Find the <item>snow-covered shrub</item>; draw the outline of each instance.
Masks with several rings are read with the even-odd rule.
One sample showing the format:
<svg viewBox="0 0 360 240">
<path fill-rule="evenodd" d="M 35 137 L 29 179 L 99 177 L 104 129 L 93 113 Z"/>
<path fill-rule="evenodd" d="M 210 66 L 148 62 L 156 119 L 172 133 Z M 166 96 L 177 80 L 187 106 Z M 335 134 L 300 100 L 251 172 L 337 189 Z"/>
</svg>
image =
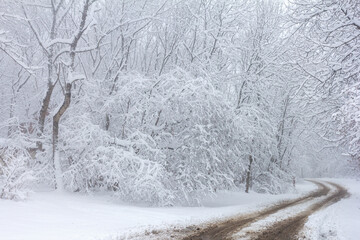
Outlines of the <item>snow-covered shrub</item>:
<svg viewBox="0 0 360 240">
<path fill-rule="evenodd" d="M 203 196 L 221 189 L 233 188 L 234 180 L 233 170 L 230 165 L 236 166 L 234 170 L 241 168 L 241 162 L 236 156 L 236 147 L 233 147 L 231 115 L 231 110 L 223 94 L 215 88 L 208 78 L 195 77 L 179 68 L 156 79 L 146 79 L 127 82 L 126 84 L 136 86 L 124 86 L 127 90 L 118 95 L 126 99 L 131 99 L 131 106 L 127 105 L 128 100 L 123 104 L 129 114 L 123 114 L 126 121 L 125 133 L 130 133 L 136 128 L 151 136 L 155 143 L 154 147 L 166 155 L 164 165 L 169 176 L 168 181 L 176 197 L 176 201 L 180 203 L 197 204 Z M 135 92 L 128 91 L 136 88 Z"/>
<path fill-rule="evenodd" d="M 80 116 L 68 117 L 62 128 L 61 155 L 63 163 L 65 186 L 72 191 L 91 191 L 106 190 L 114 192 L 115 196 L 127 201 L 146 202 L 153 205 L 172 205 L 172 199 L 171 194 L 166 185 L 167 178 L 163 166 L 155 160 L 161 161 L 163 157 L 159 152 L 151 148 L 149 140 L 144 134 L 137 133 L 127 140 L 121 140 L 110 137 L 109 132 L 101 129 L 99 125 L 93 124 L 87 114 Z"/>
<path fill-rule="evenodd" d="M 342 138 L 342 143 L 346 146 L 349 153 L 353 161 L 355 166 L 360 170 L 360 83 L 357 82 L 343 91 L 343 95 L 345 96 L 345 103 L 334 116 L 338 123 L 338 133 Z"/>
<path fill-rule="evenodd" d="M 197 204 L 203 196 L 218 190 L 232 188 L 243 168 L 241 160 L 237 157 L 239 149 L 234 145 L 231 109 L 224 99 L 224 95 L 214 87 L 209 79 L 198 78 L 178 69 L 158 78 L 147 78 L 138 74 L 129 74 L 121 76 L 119 83 L 115 86 L 116 94 L 105 97 L 102 88 L 98 86 L 104 83 L 94 81 L 83 85 L 86 94 L 81 102 L 66 116 L 61 127 L 61 137 L 59 147 L 61 154 L 65 185 L 73 191 L 86 191 L 109 190 L 123 200 L 148 202 L 154 205 L 170 205 L 180 203 Z M 104 120 L 108 117 L 108 127 Z"/>
<path fill-rule="evenodd" d="M 64 183 L 66 188 L 72 191 L 83 191 L 87 192 L 103 190 L 112 192 L 120 199 L 131 202 L 146 202 L 153 205 L 198 204 L 202 197 L 223 189 L 244 188 L 249 155 L 254 157 L 251 175 L 253 190 L 274 193 L 283 192 L 288 172 L 281 169 L 281 164 L 272 162 L 278 155 L 276 132 L 276 123 L 267 108 L 246 104 L 234 111 L 223 92 L 218 89 L 209 77 L 197 77 L 181 69 L 175 69 L 158 77 L 147 77 L 137 73 L 119 73 L 119 79 L 113 84 L 92 79 L 82 85 L 82 96 L 64 118 L 60 127 L 60 137 L 59 146 Z"/>
<path fill-rule="evenodd" d="M 264 193 L 271 193 L 276 194 L 286 192 L 291 186 L 292 169 L 288 165 L 286 159 L 280 157 L 281 152 L 279 148 L 276 125 L 272 113 L 264 107 L 252 104 L 243 104 L 236 112 L 236 117 L 234 120 L 236 130 L 235 135 L 241 150 L 239 151 L 241 155 L 239 156 L 243 161 L 247 172 L 250 164 L 250 186 L 254 191 Z M 250 163 L 249 159 L 251 155 L 252 162 Z"/>
<path fill-rule="evenodd" d="M 260 193 L 264 193 L 279 194 L 288 192 L 293 187 L 292 178 L 290 174 L 278 168 L 277 168 L 273 170 L 275 171 L 274 172 L 268 171 L 263 171 L 258 175 L 254 177 L 254 181 L 252 188 L 253 191 Z"/>
<path fill-rule="evenodd" d="M 163 126 L 163 128 L 155 131 L 155 140 L 159 141 L 165 149 L 167 157 L 167 166 L 173 177 L 172 179 L 177 195 L 178 200 L 183 203 L 196 204 L 202 196 L 212 193 L 218 190 L 225 189 L 233 187 L 234 181 L 233 169 L 228 168 L 231 163 L 238 160 L 232 146 L 232 137 L 231 110 L 225 99 L 224 95 L 214 87 L 210 80 L 205 78 L 196 78 L 191 75 L 180 70 L 164 75 L 155 93 L 167 99 L 163 103 L 160 109 L 163 117 L 159 120 L 159 126 Z"/>
<path fill-rule="evenodd" d="M 26 199 L 31 189 L 31 183 L 35 180 L 31 166 L 30 168 L 32 159 L 30 155 L 29 150 L 31 146 L 31 143 L 25 134 L 23 134 L 23 127 L 19 124 L 17 119 L 10 119 L 5 123 L 0 124 L 0 128 L 9 128 L 8 138 L 0 138 L 0 198 L 6 199 L 19 200 Z"/>
<path fill-rule="evenodd" d="M 98 161 L 103 162 L 101 171 L 104 177 L 104 182 L 107 187 L 114 191 L 115 195 L 126 201 L 139 202 L 147 202 L 154 205 L 172 205 L 173 201 L 171 191 L 167 187 L 167 183 L 168 177 L 162 165 L 153 161 L 141 157 L 131 152 L 114 147 L 103 147 L 97 149 L 96 156 L 98 157 Z"/>
<path fill-rule="evenodd" d="M 32 172 L 29 168 L 30 157 L 26 149 L 19 148 L 12 146 L 1 146 L 0 149 L 0 198 L 6 199 L 21 200 L 26 199 L 30 190 L 30 185 L 34 179 Z"/>
</svg>

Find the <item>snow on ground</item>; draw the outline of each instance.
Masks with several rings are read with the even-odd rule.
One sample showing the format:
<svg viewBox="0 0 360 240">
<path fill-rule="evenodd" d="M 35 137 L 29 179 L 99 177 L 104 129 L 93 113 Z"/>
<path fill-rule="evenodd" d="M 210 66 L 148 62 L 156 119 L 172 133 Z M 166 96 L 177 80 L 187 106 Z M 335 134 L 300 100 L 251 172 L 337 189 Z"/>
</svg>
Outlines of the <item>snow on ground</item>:
<svg viewBox="0 0 360 240">
<path fill-rule="evenodd" d="M 347 188 L 349 193 L 351 194 L 348 198 L 338 202 L 326 208 L 321 210 L 310 216 L 306 224 L 303 232 L 307 239 L 316 240 L 356 240 L 360 239 L 360 180 L 344 179 L 324 179 L 338 184 Z"/>
<path fill-rule="evenodd" d="M 77 193 L 35 192 L 28 201 L 17 202 L 6 200 L 0 200 L 0 232 L 2 240 L 87 240 L 110 239 L 116 236 L 123 236 L 129 233 L 139 232 L 154 228 L 162 228 L 173 225 L 187 225 L 236 214 L 251 211 L 282 200 L 295 198 L 308 192 L 315 190 L 316 186 L 308 182 L 302 182 L 297 185 L 297 193 L 276 195 L 252 193 L 248 194 L 236 192 L 221 192 L 214 198 L 203 201 L 202 207 L 184 207 L 156 208 L 133 206 L 118 203 L 108 196 L 90 196 Z"/>
</svg>

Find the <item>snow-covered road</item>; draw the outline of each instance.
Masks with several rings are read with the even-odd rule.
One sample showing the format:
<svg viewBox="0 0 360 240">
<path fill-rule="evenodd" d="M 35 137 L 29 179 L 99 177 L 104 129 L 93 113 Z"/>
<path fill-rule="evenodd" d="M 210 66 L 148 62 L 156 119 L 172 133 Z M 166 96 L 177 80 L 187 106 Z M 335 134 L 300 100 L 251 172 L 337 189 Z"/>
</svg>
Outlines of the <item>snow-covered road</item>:
<svg viewBox="0 0 360 240">
<path fill-rule="evenodd" d="M 193 240 L 226 239 L 238 240 L 243 239 L 271 240 L 272 239 L 285 240 L 296 239 L 300 238 L 298 234 L 305 222 L 308 216 L 323 207 L 330 205 L 348 195 L 347 191 L 339 185 L 328 182 L 311 181 L 319 187 L 317 190 L 297 199 L 285 201 L 260 211 L 253 212 L 249 214 L 238 215 L 230 218 L 201 225 L 194 227 L 192 232 L 187 231 L 189 229 L 177 230 L 175 234 L 170 231 L 162 233 L 160 231 L 154 239 L 165 239 L 166 235 L 172 235 L 175 239 Z"/>
<path fill-rule="evenodd" d="M 35 192 L 28 201 L 18 202 L 0 200 L 0 239 L 5 240 L 111 240 L 130 239 L 168 239 L 185 229 L 189 233 L 196 230 L 199 225 L 208 222 L 220 221 L 236 214 L 242 215 L 262 211 L 272 206 L 276 203 L 303 198 L 318 187 L 310 182 L 302 182 L 297 185 L 297 192 L 292 194 L 274 195 L 269 194 L 222 192 L 213 198 L 205 200 L 202 207 L 188 207 L 154 208 L 139 206 L 132 206 L 118 202 L 107 196 L 90 196 L 79 194 L 44 192 Z M 360 182 L 355 180 L 339 179 L 325 179 L 328 181 L 335 182 L 347 188 L 351 196 L 317 212 L 309 217 L 301 234 L 306 239 L 316 240 L 320 239 L 343 240 L 357 240 L 360 235 L 360 188 Z M 296 213 L 296 208 L 279 211 L 277 215 L 269 214 L 266 219 L 251 226 L 247 224 L 248 230 L 254 230 L 273 221 L 286 218 L 287 214 Z M 307 207 L 310 202 L 301 202 L 302 207 Z M 320 201 L 325 197 L 319 197 Z"/>
<path fill-rule="evenodd" d="M 303 227 L 308 217 L 320 209 L 328 206 L 348 196 L 348 192 L 342 186 L 328 182 L 322 182 L 321 188 L 319 190 L 319 195 L 308 198 L 293 205 L 284 208 L 265 218 L 258 220 L 247 227 L 242 229 L 232 237 L 237 240 L 244 239 L 271 240 L 271 239 L 286 240 L 294 239 L 293 240 L 302 238 L 306 235 L 302 234 L 299 234 Z"/>
<path fill-rule="evenodd" d="M 349 179 L 325 179 L 323 180 L 334 182 L 347 188 L 348 192 L 352 195 L 348 197 L 311 215 L 308 219 L 301 233 L 304 237 L 299 239 L 300 240 L 356 240 L 360 239 L 360 181 L 357 181 Z"/>
</svg>

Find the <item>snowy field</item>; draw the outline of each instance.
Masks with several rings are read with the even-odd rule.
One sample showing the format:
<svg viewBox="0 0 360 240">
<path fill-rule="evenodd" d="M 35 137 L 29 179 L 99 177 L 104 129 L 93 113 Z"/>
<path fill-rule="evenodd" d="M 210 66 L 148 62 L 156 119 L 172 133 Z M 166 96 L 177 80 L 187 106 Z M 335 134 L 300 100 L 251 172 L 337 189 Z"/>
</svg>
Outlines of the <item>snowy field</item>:
<svg viewBox="0 0 360 240">
<path fill-rule="evenodd" d="M 29 200 L 21 202 L 17 202 L 5 200 L 0 200 L 0 231 L 2 240 L 87 240 L 110 239 L 116 236 L 122 236 L 139 231 L 155 228 L 163 228 L 173 225 L 187 225 L 244 212 L 252 211 L 281 200 L 295 198 L 315 189 L 315 185 L 307 182 L 303 182 L 297 185 L 297 193 L 290 194 L 274 195 L 252 193 L 248 194 L 243 193 L 223 192 L 214 198 L 203 201 L 203 207 L 188 207 L 154 208 L 127 205 L 119 203 L 107 196 L 90 196 L 73 193 L 37 192 L 32 194 Z"/>
<path fill-rule="evenodd" d="M 176 225 L 184 226 L 209 220 L 259 209 L 279 201 L 298 197 L 316 189 L 315 185 L 305 181 L 298 184 L 296 193 L 291 194 L 275 195 L 251 193 L 250 194 L 229 192 L 221 192 L 217 197 L 203 201 L 203 207 L 188 207 L 154 208 L 127 205 L 116 201 L 108 196 L 91 196 L 74 193 L 34 192 L 29 200 L 17 202 L 5 200 L 0 200 L 0 231 L 2 240 L 103 240 L 114 239 L 118 236 L 124 236 L 128 234 L 158 228 L 164 228 Z M 331 181 L 338 183 L 348 188 L 352 196 L 312 215 L 306 225 L 306 235 L 313 239 L 349 239 L 357 240 L 360 235 L 360 182 L 355 180 L 331 179 Z"/>
</svg>

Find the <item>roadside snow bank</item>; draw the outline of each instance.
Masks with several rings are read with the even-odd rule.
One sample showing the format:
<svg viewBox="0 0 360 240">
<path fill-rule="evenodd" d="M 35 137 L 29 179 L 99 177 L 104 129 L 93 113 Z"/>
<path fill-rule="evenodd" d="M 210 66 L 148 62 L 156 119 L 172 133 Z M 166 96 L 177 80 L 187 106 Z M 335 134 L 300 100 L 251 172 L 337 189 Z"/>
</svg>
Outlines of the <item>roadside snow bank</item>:
<svg viewBox="0 0 360 240">
<path fill-rule="evenodd" d="M 349 179 L 321 179 L 333 182 L 345 187 L 351 195 L 349 198 L 340 201 L 310 216 L 301 235 L 306 235 L 303 239 L 320 240 L 358 240 L 360 235 L 360 181 Z"/>
<path fill-rule="evenodd" d="M 221 192 L 214 198 L 203 201 L 203 207 L 188 207 L 154 208 L 127 205 L 116 202 L 108 196 L 91 196 L 73 193 L 39 192 L 34 193 L 28 201 L 16 202 L 5 200 L 0 200 L 0 231 L 2 240 L 83 240 L 106 239 L 116 239 L 116 236 L 123 236 L 127 234 L 157 228 L 163 228 L 174 225 L 180 225 L 184 226 L 223 217 L 254 210 L 279 201 L 294 198 L 316 189 L 316 186 L 308 182 L 300 182 L 297 187 L 297 193 L 277 195 L 252 193 L 248 194 L 236 192 Z"/>
</svg>

